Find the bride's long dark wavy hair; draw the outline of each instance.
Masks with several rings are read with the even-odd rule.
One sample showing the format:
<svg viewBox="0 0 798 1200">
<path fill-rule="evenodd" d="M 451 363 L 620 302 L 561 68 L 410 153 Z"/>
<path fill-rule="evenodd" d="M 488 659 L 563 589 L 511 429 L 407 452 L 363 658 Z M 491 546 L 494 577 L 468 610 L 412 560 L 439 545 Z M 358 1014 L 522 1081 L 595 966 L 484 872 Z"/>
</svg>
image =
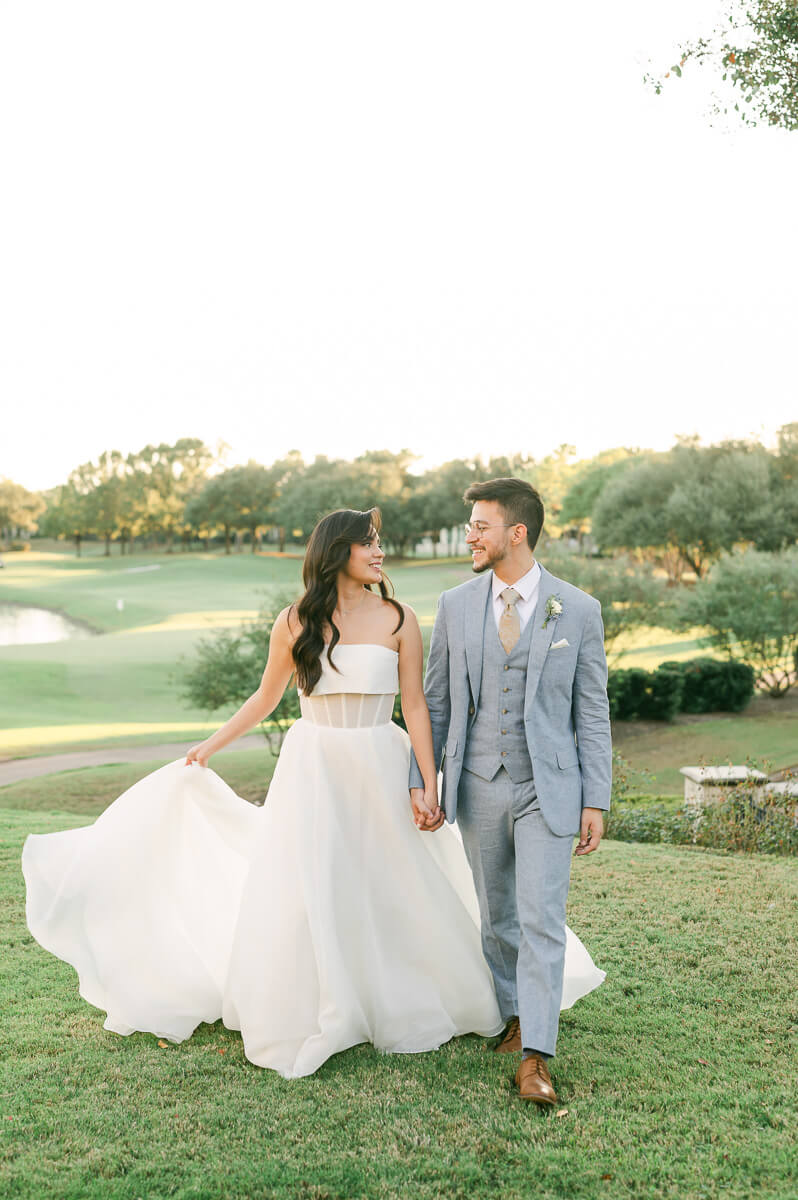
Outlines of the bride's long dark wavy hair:
<svg viewBox="0 0 798 1200">
<path fill-rule="evenodd" d="M 367 544 L 381 528 L 381 517 L 378 507 L 365 511 L 344 509 L 331 512 L 317 523 L 308 542 L 303 567 L 303 581 L 306 589 L 295 610 L 303 628 L 292 648 L 298 687 L 306 696 L 311 694 L 321 675 L 321 658 L 325 645 L 325 631 L 328 626 L 332 632 L 327 653 L 328 660 L 335 669 L 331 654 L 341 635 L 332 618 L 338 599 L 337 584 L 338 576 L 348 563 L 352 544 Z M 393 597 L 393 590 L 389 580 L 383 575 L 378 586 L 383 599 L 397 610 L 398 620 L 394 632 L 398 631 L 404 620 L 403 608 Z"/>
</svg>

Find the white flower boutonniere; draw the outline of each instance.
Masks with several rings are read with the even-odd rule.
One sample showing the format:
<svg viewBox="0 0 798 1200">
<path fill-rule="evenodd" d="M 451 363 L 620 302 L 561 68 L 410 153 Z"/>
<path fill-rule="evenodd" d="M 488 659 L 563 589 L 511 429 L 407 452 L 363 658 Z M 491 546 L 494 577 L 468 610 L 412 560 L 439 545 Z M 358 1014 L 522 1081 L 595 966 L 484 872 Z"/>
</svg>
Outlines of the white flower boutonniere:
<svg viewBox="0 0 798 1200">
<path fill-rule="evenodd" d="M 563 610 L 562 602 L 559 596 L 555 594 L 548 597 L 546 602 L 545 611 L 545 619 L 542 626 L 545 629 L 549 621 L 560 616 Z"/>
</svg>

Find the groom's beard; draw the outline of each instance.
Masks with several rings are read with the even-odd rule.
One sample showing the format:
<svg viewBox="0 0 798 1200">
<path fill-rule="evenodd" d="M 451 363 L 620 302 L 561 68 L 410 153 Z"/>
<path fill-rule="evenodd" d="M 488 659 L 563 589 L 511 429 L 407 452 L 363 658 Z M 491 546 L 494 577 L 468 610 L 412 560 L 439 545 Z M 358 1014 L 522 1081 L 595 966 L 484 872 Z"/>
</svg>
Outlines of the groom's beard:
<svg viewBox="0 0 798 1200">
<path fill-rule="evenodd" d="M 487 570 L 495 568 L 498 565 L 505 559 L 507 546 L 504 546 L 492 553 L 486 550 L 482 552 L 477 560 L 472 559 L 472 569 L 473 573 L 482 573 Z"/>
</svg>

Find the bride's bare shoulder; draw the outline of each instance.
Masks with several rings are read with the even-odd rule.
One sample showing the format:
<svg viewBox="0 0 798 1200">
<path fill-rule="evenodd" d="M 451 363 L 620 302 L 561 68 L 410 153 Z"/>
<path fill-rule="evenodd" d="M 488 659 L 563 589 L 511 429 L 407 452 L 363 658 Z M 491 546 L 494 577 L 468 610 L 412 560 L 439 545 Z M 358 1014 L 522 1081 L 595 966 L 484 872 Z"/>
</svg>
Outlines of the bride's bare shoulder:
<svg viewBox="0 0 798 1200">
<path fill-rule="evenodd" d="M 280 640 L 285 640 L 289 645 L 293 645 L 302 631 L 303 627 L 298 617 L 296 604 L 291 604 L 280 611 L 273 624 L 271 633 L 272 637 L 277 636 Z"/>
<path fill-rule="evenodd" d="M 419 623 L 414 608 L 405 602 L 397 601 L 402 611 L 402 622 L 400 626 L 396 631 L 396 637 L 401 642 L 402 636 L 413 635 L 419 631 Z"/>
</svg>

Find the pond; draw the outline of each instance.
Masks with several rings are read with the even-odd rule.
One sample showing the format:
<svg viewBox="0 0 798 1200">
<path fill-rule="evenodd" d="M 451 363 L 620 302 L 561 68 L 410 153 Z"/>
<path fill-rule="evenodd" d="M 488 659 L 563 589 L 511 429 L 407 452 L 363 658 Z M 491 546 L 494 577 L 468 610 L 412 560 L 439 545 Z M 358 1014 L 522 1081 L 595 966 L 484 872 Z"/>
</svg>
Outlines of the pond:
<svg viewBox="0 0 798 1200">
<path fill-rule="evenodd" d="M 6 603 L 0 603 L 0 646 L 46 643 L 93 636 L 90 628 L 59 613 L 31 606 Z"/>
</svg>

